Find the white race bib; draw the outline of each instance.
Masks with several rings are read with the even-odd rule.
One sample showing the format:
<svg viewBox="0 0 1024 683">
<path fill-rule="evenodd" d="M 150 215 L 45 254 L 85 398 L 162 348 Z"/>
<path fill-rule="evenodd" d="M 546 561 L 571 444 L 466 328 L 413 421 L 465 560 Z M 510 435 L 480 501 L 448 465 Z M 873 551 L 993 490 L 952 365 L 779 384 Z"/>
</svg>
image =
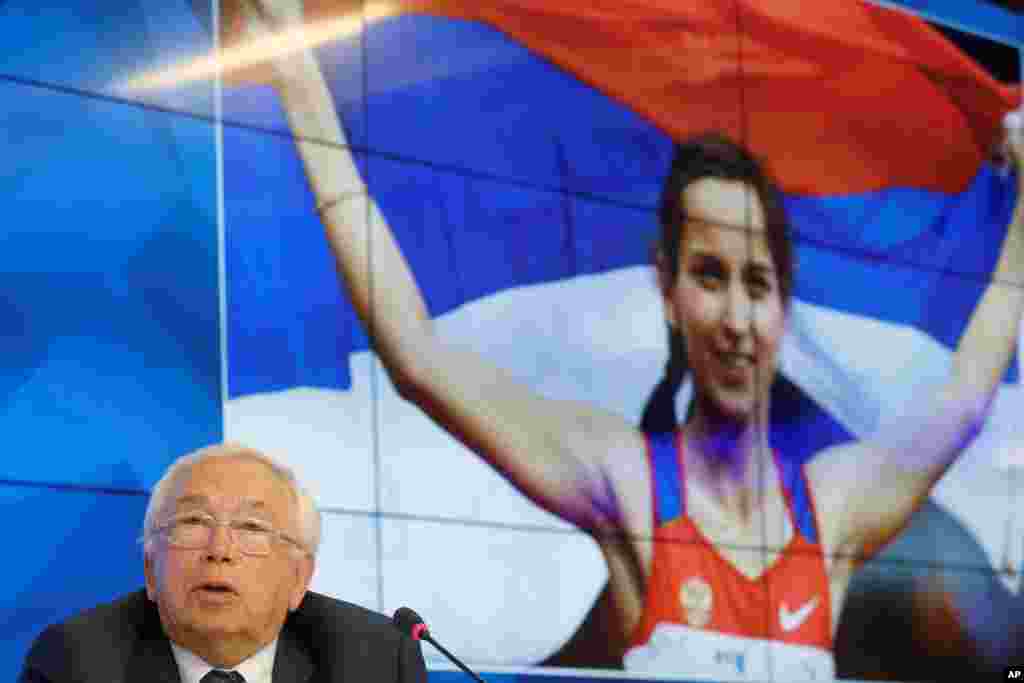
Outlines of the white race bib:
<svg viewBox="0 0 1024 683">
<path fill-rule="evenodd" d="M 674 623 L 659 623 L 648 642 L 627 651 L 624 657 L 624 666 L 627 671 L 722 681 L 759 681 L 782 680 L 797 683 L 835 680 L 834 660 L 831 652 L 820 648 L 731 635 L 697 629 Z"/>
</svg>

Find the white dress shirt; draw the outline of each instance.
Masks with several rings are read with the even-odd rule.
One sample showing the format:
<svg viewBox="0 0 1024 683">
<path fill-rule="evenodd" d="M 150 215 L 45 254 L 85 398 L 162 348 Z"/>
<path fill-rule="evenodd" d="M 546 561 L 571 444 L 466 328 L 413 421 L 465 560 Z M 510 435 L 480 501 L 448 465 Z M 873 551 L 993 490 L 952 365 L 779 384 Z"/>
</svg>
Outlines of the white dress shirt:
<svg viewBox="0 0 1024 683">
<path fill-rule="evenodd" d="M 244 678 L 247 683 L 272 683 L 272 672 L 278 641 L 276 639 L 250 657 L 229 670 L 238 671 Z M 216 668 L 190 651 L 172 642 L 171 646 L 179 671 L 182 683 L 199 683 L 204 675 Z"/>
</svg>

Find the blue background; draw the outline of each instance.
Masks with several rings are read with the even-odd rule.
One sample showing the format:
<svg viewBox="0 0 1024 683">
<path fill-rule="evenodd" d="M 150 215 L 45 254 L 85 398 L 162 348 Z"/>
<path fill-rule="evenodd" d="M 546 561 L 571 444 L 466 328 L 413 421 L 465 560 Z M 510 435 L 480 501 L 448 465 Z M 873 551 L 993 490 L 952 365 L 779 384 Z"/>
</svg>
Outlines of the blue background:
<svg viewBox="0 0 1024 683">
<path fill-rule="evenodd" d="M 12 560 L 0 572 L 0 679 L 13 680 L 30 639 L 46 624 L 141 585 L 141 552 L 136 544 L 148 489 L 174 456 L 222 437 L 222 405 L 215 140 L 210 97 L 175 111 L 111 95 L 110 83 L 176 56 L 206 52 L 211 44 L 205 21 L 186 0 L 156 2 L 76 3 L 54 8 L 26 0 L 0 1 L 2 126 L 0 196 L 4 209 L 0 261 L 0 418 L 6 445 L 0 467 L 0 507 Z M 508 161 L 497 169 L 483 161 L 447 158 L 444 148 L 420 149 L 425 158 L 476 169 L 434 182 L 425 193 L 448 202 L 433 225 L 409 226 L 405 188 L 383 158 L 371 163 L 370 179 L 422 282 L 449 282 L 426 293 L 435 315 L 505 287 L 648 262 L 652 229 L 649 213 L 669 151 L 666 141 L 634 117 L 506 42 L 506 98 L 527 86 L 552 105 L 546 112 L 519 111 L 513 125 L 543 132 L 535 149 L 493 135 L 473 149 Z M 327 299 L 305 303 L 296 316 L 320 316 L 335 329 L 331 336 L 307 339 L 295 330 L 232 328 L 231 396 L 301 384 L 344 388 L 348 382 L 337 348 L 365 349 L 366 339 L 353 317 L 331 318 L 337 290 L 331 262 L 295 243 L 272 254 L 226 253 L 239 312 L 259 302 L 245 299 L 249 279 L 274 283 L 266 307 L 293 285 L 284 275 L 299 266 L 332 286 L 314 288 Z M 1005 216 L 1013 197 L 981 189 L 955 202 L 919 194 L 921 221 L 899 238 L 887 232 L 911 264 L 928 268 L 914 289 L 900 288 L 910 307 L 945 287 L 943 277 L 968 282 L 990 269 L 993 254 L 980 239 L 977 253 L 951 253 L 946 224 L 926 218 L 959 210 Z M 500 218 L 494 232 L 458 237 L 475 241 L 445 246 L 445 253 L 503 254 L 517 231 L 559 217 L 583 215 L 596 208 L 615 216 L 614 229 L 634 236 L 603 251 L 599 235 L 574 233 L 574 220 L 557 220 L 566 229 L 536 234 L 515 267 L 517 277 L 491 267 L 499 258 L 480 258 L 480 271 L 458 282 L 429 275 L 453 269 L 418 232 L 441 227 L 451 211 Z M 388 129 L 387 112 L 406 112 L 414 103 L 441 97 L 455 109 L 474 106 L 481 95 L 459 81 L 426 83 L 427 91 L 374 92 L 339 103 L 355 139 L 373 150 L 370 123 Z M 1022 18 L 982 3 L 909 1 L 904 4 L 1010 42 L 1024 42 Z M 789 207 L 807 252 L 828 247 L 828 235 L 844 227 L 821 222 L 822 202 L 791 197 Z M 982 285 L 976 280 L 943 315 L 920 323 L 951 344 Z M 584 105 L 613 139 L 603 141 L 627 157 L 595 153 L 570 114 Z M 256 168 L 254 183 L 271 182 L 282 164 L 297 164 L 288 138 L 280 137 L 280 156 Z M 454 24 L 430 29 L 438 41 L 487 41 L 487 32 Z M 245 106 L 273 121 L 275 105 L 267 90 L 247 89 Z M 228 195 L 248 197 L 247 215 L 280 218 L 272 210 L 261 211 L 258 188 L 227 186 Z M 231 125 L 225 129 L 226 147 L 244 153 L 245 137 L 273 132 Z M 340 72 L 358 46 L 339 44 L 322 56 Z M 480 186 L 502 186 L 503 205 L 473 205 Z M 399 19 L 378 26 L 368 40 L 382 40 L 410 28 Z M 841 211 L 870 213 L 869 198 L 851 198 Z M 272 237 L 278 226 L 254 221 L 246 229 Z M 432 681 L 463 680 L 461 673 L 434 672 Z M 295 220 L 310 220 L 311 211 L 299 201 Z M 532 680 L 532 676 L 490 676 L 490 680 Z M 513 112 L 508 102 L 493 101 L 495 111 Z M 812 302 L 819 294 L 806 288 L 796 293 Z M 403 151 L 414 144 L 399 138 L 389 141 Z"/>
</svg>

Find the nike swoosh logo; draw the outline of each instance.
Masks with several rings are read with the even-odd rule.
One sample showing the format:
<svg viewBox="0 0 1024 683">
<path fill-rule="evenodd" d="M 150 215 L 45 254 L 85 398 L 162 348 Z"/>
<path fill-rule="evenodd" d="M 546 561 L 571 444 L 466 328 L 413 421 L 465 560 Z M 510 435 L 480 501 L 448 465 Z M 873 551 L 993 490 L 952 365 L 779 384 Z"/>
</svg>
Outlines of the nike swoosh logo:
<svg viewBox="0 0 1024 683">
<path fill-rule="evenodd" d="M 818 597 L 814 597 L 795 611 L 791 612 L 785 602 L 781 603 L 779 609 L 779 620 L 781 628 L 785 632 L 790 632 L 800 627 L 809 617 L 817 607 L 819 599 Z"/>
</svg>

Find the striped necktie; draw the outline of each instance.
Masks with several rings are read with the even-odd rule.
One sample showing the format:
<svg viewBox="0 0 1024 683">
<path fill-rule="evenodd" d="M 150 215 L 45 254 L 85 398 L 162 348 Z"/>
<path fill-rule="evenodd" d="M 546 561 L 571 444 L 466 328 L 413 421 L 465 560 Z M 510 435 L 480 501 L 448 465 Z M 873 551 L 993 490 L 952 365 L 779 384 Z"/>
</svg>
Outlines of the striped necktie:
<svg viewBox="0 0 1024 683">
<path fill-rule="evenodd" d="M 244 677 L 236 671 L 226 671 L 214 669 L 203 676 L 199 683 L 245 683 Z"/>
</svg>

